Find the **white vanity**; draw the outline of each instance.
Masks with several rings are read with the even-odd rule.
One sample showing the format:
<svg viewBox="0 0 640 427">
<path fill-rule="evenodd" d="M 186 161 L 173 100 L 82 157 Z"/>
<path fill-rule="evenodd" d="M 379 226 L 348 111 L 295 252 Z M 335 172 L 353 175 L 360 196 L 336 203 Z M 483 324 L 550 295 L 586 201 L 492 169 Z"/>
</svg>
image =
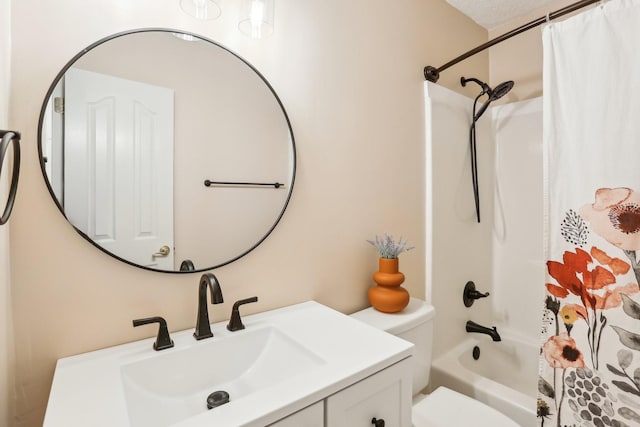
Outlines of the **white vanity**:
<svg viewBox="0 0 640 427">
<path fill-rule="evenodd" d="M 213 338 L 196 341 L 189 330 L 172 333 L 175 347 L 157 352 L 152 349 L 153 338 L 58 360 L 43 427 L 106 426 L 158 427 L 165 426 L 193 427 L 197 426 L 364 427 L 375 425 L 373 419 L 384 420 L 387 426 L 411 427 L 411 368 L 409 362 L 413 345 L 313 301 L 242 318 L 247 329 L 235 332 L 227 331 L 225 322 L 212 324 Z M 220 390 L 230 394 L 229 402 L 207 410 L 207 395 Z"/>
</svg>

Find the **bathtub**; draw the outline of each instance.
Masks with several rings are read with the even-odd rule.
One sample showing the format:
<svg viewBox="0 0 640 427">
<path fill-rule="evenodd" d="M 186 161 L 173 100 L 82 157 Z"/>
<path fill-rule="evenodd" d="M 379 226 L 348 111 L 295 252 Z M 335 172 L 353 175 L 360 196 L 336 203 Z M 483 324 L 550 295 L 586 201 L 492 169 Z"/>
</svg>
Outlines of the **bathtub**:
<svg viewBox="0 0 640 427">
<path fill-rule="evenodd" d="M 536 423 L 536 401 L 539 347 L 538 343 L 527 341 L 500 329 L 502 341 L 494 342 L 487 336 L 471 334 L 466 340 L 433 361 L 429 386 L 433 389 L 439 386 L 444 386 L 472 397 L 492 407 L 510 417 L 524 427 L 534 427 Z M 480 349 L 478 361 L 473 359 L 474 346 Z"/>
</svg>

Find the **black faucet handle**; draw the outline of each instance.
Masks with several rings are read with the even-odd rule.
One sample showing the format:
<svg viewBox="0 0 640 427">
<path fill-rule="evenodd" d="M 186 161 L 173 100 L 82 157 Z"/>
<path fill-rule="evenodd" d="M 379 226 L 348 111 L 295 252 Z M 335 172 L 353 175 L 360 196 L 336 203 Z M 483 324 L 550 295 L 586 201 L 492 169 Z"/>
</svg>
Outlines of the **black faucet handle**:
<svg viewBox="0 0 640 427">
<path fill-rule="evenodd" d="M 244 324 L 242 322 L 239 311 L 239 306 L 244 304 L 257 302 L 259 297 L 255 296 L 253 297 L 236 301 L 233 306 L 230 320 L 226 328 L 230 331 L 234 331 L 241 330 L 245 328 Z"/>
<path fill-rule="evenodd" d="M 158 323 L 159 327 L 157 336 L 156 340 L 153 345 L 154 350 L 158 351 L 173 347 L 174 343 L 171 339 L 169 334 L 166 320 L 161 317 L 158 316 L 154 317 L 140 319 L 136 319 L 132 321 L 134 327 L 154 323 Z"/>
<path fill-rule="evenodd" d="M 464 287 L 463 296 L 463 302 L 466 307 L 471 307 L 475 300 L 488 297 L 491 294 L 488 292 L 483 293 L 476 290 L 475 282 L 469 280 Z"/>
</svg>

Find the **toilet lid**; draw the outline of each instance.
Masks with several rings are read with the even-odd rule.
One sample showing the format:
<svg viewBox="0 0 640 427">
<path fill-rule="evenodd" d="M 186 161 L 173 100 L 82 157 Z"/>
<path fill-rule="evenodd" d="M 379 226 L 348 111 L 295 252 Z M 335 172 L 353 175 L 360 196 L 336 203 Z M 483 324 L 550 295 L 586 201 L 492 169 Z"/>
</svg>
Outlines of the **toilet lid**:
<svg viewBox="0 0 640 427">
<path fill-rule="evenodd" d="M 494 409 L 474 399 L 444 387 L 439 387 L 420 402 L 413 405 L 412 413 L 413 427 L 461 427 L 465 426 L 484 427 L 520 427 L 516 422 Z"/>
</svg>

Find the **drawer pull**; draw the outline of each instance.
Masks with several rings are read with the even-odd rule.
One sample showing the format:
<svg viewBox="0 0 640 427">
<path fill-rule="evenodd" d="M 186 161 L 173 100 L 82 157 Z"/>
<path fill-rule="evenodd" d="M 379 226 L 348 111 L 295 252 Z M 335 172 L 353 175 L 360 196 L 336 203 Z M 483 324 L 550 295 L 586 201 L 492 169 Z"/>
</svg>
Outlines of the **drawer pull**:
<svg viewBox="0 0 640 427">
<path fill-rule="evenodd" d="M 385 421 L 382 419 L 378 419 L 374 417 L 371 421 L 371 425 L 372 424 L 376 427 L 385 427 Z"/>
</svg>

